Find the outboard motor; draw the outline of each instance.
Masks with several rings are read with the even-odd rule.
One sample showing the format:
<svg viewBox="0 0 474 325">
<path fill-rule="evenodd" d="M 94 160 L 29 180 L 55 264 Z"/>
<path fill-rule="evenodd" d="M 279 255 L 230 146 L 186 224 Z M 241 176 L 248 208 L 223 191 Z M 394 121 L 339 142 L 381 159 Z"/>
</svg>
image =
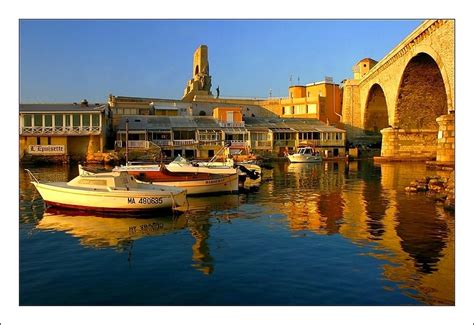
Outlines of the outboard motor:
<svg viewBox="0 0 474 325">
<path fill-rule="evenodd" d="M 247 175 L 250 179 L 255 180 L 259 178 L 260 176 L 261 175 L 257 172 L 252 170 L 250 170 L 244 166 L 240 165 L 237 165 L 238 168 Z"/>
</svg>

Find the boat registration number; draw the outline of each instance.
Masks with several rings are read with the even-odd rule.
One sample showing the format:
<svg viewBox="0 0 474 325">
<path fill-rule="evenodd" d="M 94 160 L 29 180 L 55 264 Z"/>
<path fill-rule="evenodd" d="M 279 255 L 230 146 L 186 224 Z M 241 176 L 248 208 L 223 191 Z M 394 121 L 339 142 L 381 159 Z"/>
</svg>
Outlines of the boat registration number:
<svg viewBox="0 0 474 325">
<path fill-rule="evenodd" d="M 144 197 L 138 199 L 138 202 L 136 202 L 135 198 L 128 198 L 128 204 L 137 204 L 135 203 L 142 204 L 162 204 L 163 202 L 163 200 L 160 196 L 159 198 L 153 197 Z"/>
</svg>

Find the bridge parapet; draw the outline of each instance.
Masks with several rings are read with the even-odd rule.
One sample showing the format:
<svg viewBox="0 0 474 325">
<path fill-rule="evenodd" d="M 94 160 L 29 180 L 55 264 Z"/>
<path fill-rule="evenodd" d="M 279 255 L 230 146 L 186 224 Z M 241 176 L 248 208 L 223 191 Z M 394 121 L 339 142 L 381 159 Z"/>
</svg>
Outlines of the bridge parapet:
<svg viewBox="0 0 474 325">
<path fill-rule="evenodd" d="M 360 81 L 360 86 L 364 86 L 364 84 L 369 83 L 382 72 L 396 61 L 406 55 L 412 48 L 430 35 L 436 30 L 447 22 L 447 20 L 426 20 L 416 29 L 409 35 L 374 66 Z"/>
</svg>

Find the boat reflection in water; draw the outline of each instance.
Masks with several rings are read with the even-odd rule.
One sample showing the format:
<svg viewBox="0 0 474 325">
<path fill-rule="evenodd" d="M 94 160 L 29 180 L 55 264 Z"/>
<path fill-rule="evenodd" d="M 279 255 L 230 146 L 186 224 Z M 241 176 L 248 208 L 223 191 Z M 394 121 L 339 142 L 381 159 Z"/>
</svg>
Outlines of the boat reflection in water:
<svg viewBox="0 0 474 325">
<path fill-rule="evenodd" d="M 133 215 L 129 216 L 122 216 L 102 214 L 61 209 L 51 207 L 45 210 L 43 216 L 36 226 L 37 230 L 62 231 L 78 239 L 81 245 L 92 248 L 114 248 L 120 251 L 129 251 L 129 260 L 132 253 L 133 242 L 142 238 L 152 236 L 158 236 L 183 231 L 189 231 L 195 241 L 192 247 L 192 266 L 206 275 L 213 272 L 213 261 L 207 241 L 212 224 L 216 222 L 230 222 L 231 219 L 239 216 L 237 209 L 239 205 L 239 197 L 235 195 L 221 195 L 212 197 L 192 197 L 188 199 L 189 209 L 184 213 L 164 215 L 148 218 L 140 218 Z"/>
<path fill-rule="evenodd" d="M 423 164 L 408 164 L 384 163 L 368 169 L 365 164 L 354 162 L 348 164 L 335 162 L 325 162 L 321 164 L 293 164 L 281 166 L 276 171 L 279 182 L 270 187 L 261 189 L 259 194 L 271 197 L 282 197 L 277 201 L 269 199 L 266 203 L 287 216 L 289 229 L 297 236 L 306 236 L 307 231 L 320 235 L 340 235 L 360 246 L 375 245 L 376 250 L 367 254 L 383 261 L 383 275 L 392 283 L 398 283 L 401 290 L 406 290 L 406 294 L 428 304 L 449 305 L 454 303 L 454 215 L 435 204 L 433 200 L 423 194 L 405 194 L 404 187 L 411 181 L 425 176 L 427 167 Z M 445 171 L 429 171 L 430 175 L 448 176 Z M 299 189 L 294 191 L 287 191 L 286 187 Z"/>
<path fill-rule="evenodd" d="M 43 214 L 43 203 L 25 173 L 20 173 L 20 212 L 22 285 L 24 298 L 38 292 L 34 302 L 39 304 L 58 295 L 45 289 L 50 277 L 46 276 L 43 287 L 37 265 L 49 272 L 52 261 L 62 261 L 63 254 L 71 252 L 70 243 L 51 232 L 60 231 L 75 237 L 86 249 L 81 249 L 96 265 L 104 265 L 103 278 L 117 286 L 116 294 L 128 297 L 131 293 L 141 297 L 143 292 L 120 286 L 122 277 L 130 270 L 119 263 L 126 273 L 117 272 L 117 278 L 109 278 L 109 272 L 116 270 L 102 261 L 102 256 L 111 256 L 122 261 L 120 254 L 93 251 L 97 248 L 106 248 L 129 253 L 129 260 L 137 266 L 136 278 L 152 283 L 150 287 L 163 289 L 163 285 L 149 269 L 159 269 L 162 276 L 168 276 L 167 291 L 178 296 L 176 301 L 157 300 L 154 294 L 147 302 L 161 304 L 207 303 L 211 305 L 219 304 L 222 297 L 243 297 L 243 300 L 226 300 L 221 303 L 262 303 L 254 297 L 277 297 L 264 302 L 278 304 L 297 292 L 303 300 L 292 300 L 296 304 L 330 304 L 335 301 L 340 305 L 365 304 L 401 304 L 454 305 L 454 279 L 455 225 L 454 214 L 446 211 L 423 193 L 409 194 L 403 190 L 411 181 L 430 175 L 448 176 L 444 172 L 427 170 L 424 163 L 389 163 L 324 161 L 317 164 L 273 163 L 271 171 L 271 180 L 263 182 L 256 193 L 188 198 L 189 209 L 180 215 L 162 214 L 146 219 L 131 217 L 114 218 L 95 215 L 71 215 L 71 211 L 46 210 Z M 36 170 L 44 179 L 67 180 L 75 176 L 77 168 L 56 167 Z M 68 268 L 77 269 L 77 264 L 71 264 L 71 259 L 65 258 L 65 265 L 53 265 L 64 269 L 64 290 L 70 290 Z M 50 252 L 48 243 L 63 244 L 64 250 Z M 39 236 L 30 235 L 30 229 L 40 229 Z M 209 295 L 209 287 L 219 291 L 215 296 Z M 47 254 L 45 259 L 38 251 Z M 142 302 L 130 300 L 130 304 Z"/>
</svg>

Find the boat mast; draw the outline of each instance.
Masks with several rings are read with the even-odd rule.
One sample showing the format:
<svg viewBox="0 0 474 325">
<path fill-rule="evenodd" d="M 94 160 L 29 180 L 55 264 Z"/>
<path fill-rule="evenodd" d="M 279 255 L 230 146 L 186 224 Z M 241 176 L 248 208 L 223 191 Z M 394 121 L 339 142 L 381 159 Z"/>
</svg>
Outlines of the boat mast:
<svg viewBox="0 0 474 325">
<path fill-rule="evenodd" d="M 125 160 L 126 165 L 125 163 L 126 167 L 128 164 L 128 125 L 129 121 L 127 117 L 126 122 L 126 143 Z"/>
</svg>

